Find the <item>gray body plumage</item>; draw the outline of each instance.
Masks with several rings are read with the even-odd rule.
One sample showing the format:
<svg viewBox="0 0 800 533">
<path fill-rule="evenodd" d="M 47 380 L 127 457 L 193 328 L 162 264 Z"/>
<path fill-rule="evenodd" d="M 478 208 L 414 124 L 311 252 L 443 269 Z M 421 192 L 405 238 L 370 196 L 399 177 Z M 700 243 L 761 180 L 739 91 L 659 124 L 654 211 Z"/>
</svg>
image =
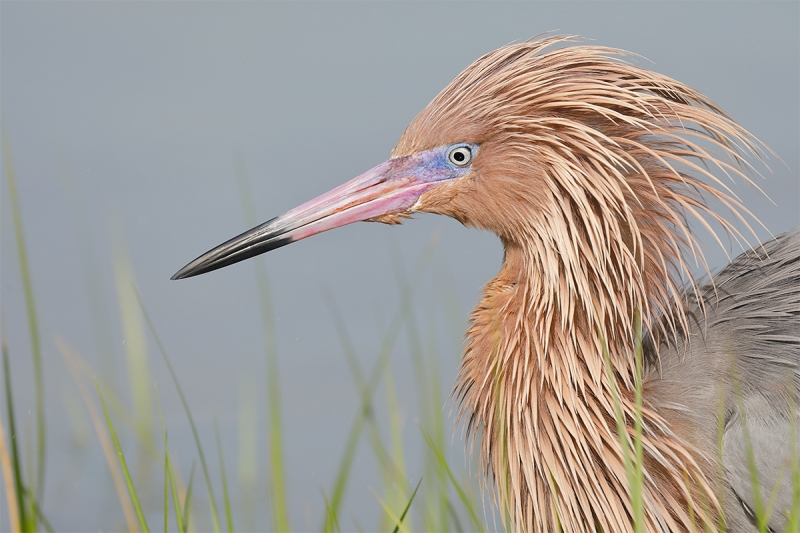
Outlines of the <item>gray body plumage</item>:
<svg viewBox="0 0 800 533">
<path fill-rule="evenodd" d="M 793 479 L 799 470 L 800 407 L 800 230 L 795 229 L 739 256 L 700 289 L 701 301 L 690 290 L 684 302 L 689 332 L 680 330 L 677 342 L 661 342 L 657 355 L 652 348 L 646 356 L 645 395 L 671 425 L 677 435 L 690 443 L 714 465 L 728 532 L 745 533 L 758 531 L 754 516 L 757 510 L 771 509 L 767 525 L 770 532 L 788 531 L 788 518 L 794 506 L 800 505 L 794 489 L 800 490 L 800 480 Z M 752 487 L 753 466 L 758 476 L 759 503 Z"/>
</svg>

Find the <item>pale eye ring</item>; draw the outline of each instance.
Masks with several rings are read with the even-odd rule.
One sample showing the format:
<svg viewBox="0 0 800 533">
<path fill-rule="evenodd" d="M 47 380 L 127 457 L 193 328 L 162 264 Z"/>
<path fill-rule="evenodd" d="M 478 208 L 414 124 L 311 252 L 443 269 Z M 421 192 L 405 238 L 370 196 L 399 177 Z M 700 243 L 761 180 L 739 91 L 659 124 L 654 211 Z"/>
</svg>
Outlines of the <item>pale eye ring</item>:
<svg viewBox="0 0 800 533">
<path fill-rule="evenodd" d="M 461 145 L 453 148 L 448 152 L 447 157 L 448 161 L 453 165 L 459 167 L 465 167 L 472 161 L 472 151 L 469 146 Z"/>
</svg>

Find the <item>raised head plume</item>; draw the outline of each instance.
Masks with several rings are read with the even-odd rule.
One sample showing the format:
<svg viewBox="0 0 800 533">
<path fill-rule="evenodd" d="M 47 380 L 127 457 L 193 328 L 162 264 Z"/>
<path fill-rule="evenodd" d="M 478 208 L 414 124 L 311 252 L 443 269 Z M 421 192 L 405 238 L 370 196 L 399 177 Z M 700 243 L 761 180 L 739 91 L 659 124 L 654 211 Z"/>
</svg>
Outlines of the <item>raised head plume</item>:
<svg viewBox="0 0 800 533">
<path fill-rule="evenodd" d="M 686 319 L 679 304 L 686 280 L 692 279 L 684 254 L 705 263 L 686 218 L 691 214 L 709 229 L 708 218 L 736 236 L 737 229 L 705 203 L 713 197 L 742 222 L 748 213 L 712 170 L 751 182 L 742 170 L 752 168 L 742 154 L 758 154 L 758 142 L 702 94 L 679 82 L 624 61 L 624 51 L 592 46 L 554 47 L 575 39 L 568 37 L 553 37 L 499 48 L 472 63 L 412 121 L 392 154 L 397 157 L 458 139 L 479 143 L 483 154 L 472 166 L 477 176 L 467 187 L 453 182 L 433 192 L 424 210 L 453 216 L 466 224 L 494 231 L 503 241 L 506 251 L 503 271 L 486 287 L 482 303 L 474 310 L 456 392 L 471 435 L 481 426 L 481 457 L 494 483 L 502 512 L 508 512 L 515 529 L 530 531 L 579 531 L 588 525 L 604 531 L 631 531 L 631 507 L 620 444 L 616 432 L 612 389 L 619 387 L 626 419 L 633 417 L 633 348 L 642 334 L 634 317 L 641 317 L 645 332 L 663 337 L 684 329 Z M 645 486 L 648 531 L 692 529 L 685 510 L 694 506 L 696 522 L 716 525 L 718 517 L 708 458 L 675 436 L 653 406 L 644 404 L 645 458 L 650 473 Z M 609 382 L 602 356 L 607 349 L 616 383 Z"/>
</svg>

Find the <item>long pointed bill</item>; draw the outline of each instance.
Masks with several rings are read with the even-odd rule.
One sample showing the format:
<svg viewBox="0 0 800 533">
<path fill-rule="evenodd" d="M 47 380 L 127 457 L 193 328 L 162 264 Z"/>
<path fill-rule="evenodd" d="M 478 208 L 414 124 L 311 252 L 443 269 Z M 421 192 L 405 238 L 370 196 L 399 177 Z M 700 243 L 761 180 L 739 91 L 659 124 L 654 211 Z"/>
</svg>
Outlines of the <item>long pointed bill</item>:
<svg viewBox="0 0 800 533">
<path fill-rule="evenodd" d="M 440 163 L 442 148 L 388 160 L 348 182 L 276 218 L 270 220 L 222 244 L 202 255 L 182 268 L 171 279 L 181 279 L 213 271 L 319 233 L 355 222 L 393 214 L 409 212 L 423 193 L 439 185 L 442 180 L 459 177 L 467 173 L 468 169 L 458 169 Z"/>
</svg>

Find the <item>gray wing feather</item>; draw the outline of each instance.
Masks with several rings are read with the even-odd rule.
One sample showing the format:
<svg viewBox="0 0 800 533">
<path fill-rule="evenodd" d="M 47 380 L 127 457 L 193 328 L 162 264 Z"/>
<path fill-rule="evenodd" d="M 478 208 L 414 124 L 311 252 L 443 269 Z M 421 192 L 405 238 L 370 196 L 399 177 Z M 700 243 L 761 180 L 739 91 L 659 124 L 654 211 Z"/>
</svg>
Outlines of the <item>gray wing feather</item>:
<svg viewBox="0 0 800 533">
<path fill-rule="evenodd" d="M 738 501 L 751 516 L 760 508 L 763 514 L 770 510 L 766 524 L 772 532 L 784 531 L 794 503 L 798 505 L 795 487 L 799 490 L 800 460 L 798 444 L 800 440 L 800 421 L 798 415 L 800 384 L 800 233 L 793 231 L 766 243 L 763 251 L 742 255 L 714 279 L 721 293 L 718 326 L 737 329 L 748 335 L 735 353 L 737 371 L 731 377 L 734 397 L 727 407 L 722 456 L 726 479 Z M 757 478 L 758 493 L 753 489 Z"/>
<path fill-rule="evenodd" d="M 800 230 L 795 229 L 739 256 L 700 290 L 703 306 L 691 295 L 684 300 L 684 309 L 689 321 L 688 331 L 679 331 L 679 342 L 661 341 L 657 355 L 651 357 L 645 390 L 654 406 L 658 406 L 668 420 L 673 420 L 676 432 L 712 458 L 722 457 L 723 502 L 728 530 L 734 533 L 756 531 L 754 515 L 758 509 L 772 509 L 766 525 L 774 532 L 785 531 L 791 510 L 800 504 L 794 488 L 800 489 L 800 479 L 792 479 L 800 472 L 800 416 L 800 238 Z M 753 466 L 757 474 L 758 498 L 753 488 Z M 721 449 L 718 428 L 723 423 Z"/>
</svg>

